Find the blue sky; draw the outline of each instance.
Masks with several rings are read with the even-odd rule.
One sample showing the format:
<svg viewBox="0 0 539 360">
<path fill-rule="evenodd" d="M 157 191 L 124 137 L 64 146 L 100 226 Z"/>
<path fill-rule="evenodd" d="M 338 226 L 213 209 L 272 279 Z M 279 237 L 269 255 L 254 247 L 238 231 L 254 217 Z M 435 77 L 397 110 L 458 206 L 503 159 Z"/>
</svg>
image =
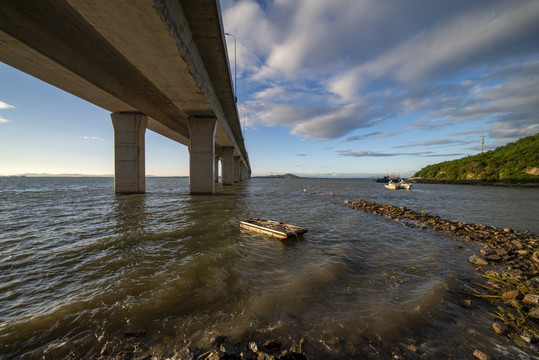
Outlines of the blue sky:
<svg viewBox="0 0 539 360">
<path fill-rule="evenodd" d="M 236 37 L 238 105 L 246 126 L 245 136 L 254 175 L 291 172 L 296 174 L 318 176 L 373 176 L 394 173 L 409 176 L 426 165 L 478 153 L 481 149 L 481 137 L 485 136 L 485 151 L 539 131 L 539 1 L 481 1 L 277 0 L 271 1 L 221 0 L 224 29 Z M 0 63 L 0 175 L 28 173 L 57 173 L 113 174 L 113 131 L 108 112 Z M 186 147 L 147 130 L 146 137 L 146 173 L 154 175 L 188 175 L 188 153 Z M 234 64 L 234 39 L 227 35 L 229 59 Z"/>
</svg>

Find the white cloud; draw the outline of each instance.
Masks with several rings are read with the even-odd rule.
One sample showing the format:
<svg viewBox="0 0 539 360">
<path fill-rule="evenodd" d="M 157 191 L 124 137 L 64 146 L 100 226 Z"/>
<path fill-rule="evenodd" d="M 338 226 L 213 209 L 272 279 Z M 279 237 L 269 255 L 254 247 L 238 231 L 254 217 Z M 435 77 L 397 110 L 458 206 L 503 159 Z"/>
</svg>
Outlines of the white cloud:
<svg viewBox="0 0 539 360">
<path fill-rule="evenodd" d="M 0 110 L 7 109 L 12 109 L 16 108 L 14 106 L 1 101 L 0 102 Z"/>
<path fill-rule="evenodd" d="M 10 121 L 9 120 L 4 118 L 0 115 L 0 124 L 2 123 L 6 123 Z"/>
<path fill-rule="evenodd" d="M 428 2 L 412 0 L 398 4 L 369 0 L 295 0 L 281 0 L 257 2 L 253 0 L 223 0 L 225 30 L 235 34 L 238 39 L 238 85 L 246 94 L 240 100 L 245 106 L 249 115 L 249 126 L 286 126 L 293 135 L 324 140 L 346 136 L 356 130 L 388 123 L 396 124 L 383 130 L 373 129 L 370 138 L 379 139 L 419 129 L 436 130 L 463 122 L 480 122 L 476 127 L 490 131 L 489 136 L 503 136 L 512 132 L 529 134 L 536 129 L 539 99 L 537 74 L 539 70 L 538 51 L 534 45 L 539 34 L 539 1 L 506 2 L 493 0 L 488 4 L 459 0 L 448 2 Z M 394 120 L 405 115 L 414 116 L 412 123 L 401 125 Z M 359 140 L 367 135 L 347 137 L 348 141 Z M 231 54 L 231 38 L 227 38 Z"/>
<path fill-rule="evenodd" d="M 105 141 L 105 139 L 93 136 L 83 136 L 84 141 L 85 140 L 96 141 L 103 141 L 101 142 Z"/>
</svg>

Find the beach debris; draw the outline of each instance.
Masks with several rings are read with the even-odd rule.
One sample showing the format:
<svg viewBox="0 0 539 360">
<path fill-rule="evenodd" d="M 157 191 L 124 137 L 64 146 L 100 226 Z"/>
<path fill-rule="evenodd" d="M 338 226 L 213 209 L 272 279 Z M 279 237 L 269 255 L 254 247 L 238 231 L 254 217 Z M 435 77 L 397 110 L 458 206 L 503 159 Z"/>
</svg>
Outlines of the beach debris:
<svg viewBox="0 0 539 360">
<path fill-rule="evenodd" d="M 246 220 L 240 221 L 240 225 L 242 229 L 244 229 L 261 233 L 282 239 L 284 239 L 295 236 L 298 236 L 307 232 L 307 229 L 298 226 L 287 224 L 280 222 L 276 221 L 257 218 L 252 218 Z"/>
</svg>

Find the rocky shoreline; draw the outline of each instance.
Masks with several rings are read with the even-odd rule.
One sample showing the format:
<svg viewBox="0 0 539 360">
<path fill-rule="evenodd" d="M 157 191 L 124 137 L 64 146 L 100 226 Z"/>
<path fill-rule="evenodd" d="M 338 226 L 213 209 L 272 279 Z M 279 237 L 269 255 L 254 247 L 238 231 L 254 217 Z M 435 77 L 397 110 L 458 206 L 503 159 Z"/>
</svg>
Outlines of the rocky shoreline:
<svg viewBox="0 0 539 360">
<path fill-rule="evenodd" d="M 491 226 L 442 219 L 438 216 L 421 211 L 418 212 L 401 206 L 379 204 L 361 199 L 356 202 L 344 201 L 349 208 L 384 216 L 390 219 L 395 219 L 408 226 L 445 232 L 465 241 L 479 242 L 484 245 L 478 254 L 472 255 L 469 260 L 483 277 L 484 282 L 474 282 L 466 287 L 470 290 L 469 294 L 472 299 L 464 299 L 462 305 L 471 308 L 474 300 L 489 301 L 496 309 L 492 326 L 496 333 L 510 338 L 520 347 L 537 353 L 536 345 L 539 341 L 539 236 L 528 232 L 523 233 L 507 228 L 502 229 Z M 474 357 L 487 360 L 487 355 L 477 353 Z"/>
</svg>

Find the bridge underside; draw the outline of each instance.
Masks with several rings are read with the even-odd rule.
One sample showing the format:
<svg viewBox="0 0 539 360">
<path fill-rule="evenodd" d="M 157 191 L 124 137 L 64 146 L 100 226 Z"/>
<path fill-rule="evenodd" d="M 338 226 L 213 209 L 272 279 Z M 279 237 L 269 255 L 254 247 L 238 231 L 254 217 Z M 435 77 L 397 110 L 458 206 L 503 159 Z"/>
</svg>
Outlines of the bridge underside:
<svg viewBox="0 0 539 360">
<path fill-rule="evenodd" d="M 5 0 L 0 8 L 0 61 L 38 78 L 111 112 L 115 131 L 116 191 L 121 192 L 144 192 L 144 182 L 138 178 L 144 173 L 144 141 L 140 142 L 140 132 L 147 128 L 190 147 L 191 164 L 200 164 L 200 152 L 204 153 L 210 166 L 199 165 L 213 169 L 201 171 L 190 165 L 190 173 L 193 193 L 212 193 L 215 175 L 215 157 L 233 151 L 233 157 L 239 158 L 245 173 L 250 173 L 250 164 L 244 143 L 232 85 L 218 2 L 214 0 L 94 0 Z M 131 145 L 126 145 L 127 133 L 138 134 Z M 215 123 L 213 131 L 202 130 L 209 119 Z M 117 176 L 133 178 L 127 182 Z M 226 161 L 223 156 L 223 181 Z M 132 162 L 133 168 L 125 167 L 127 162 Z M 212 184 L 200 187 L 200 182 Z M 136 186 L 122 185 L 135 182 Z M 205 179 L 207 173 L 212 181 Z"/>
</svg>

